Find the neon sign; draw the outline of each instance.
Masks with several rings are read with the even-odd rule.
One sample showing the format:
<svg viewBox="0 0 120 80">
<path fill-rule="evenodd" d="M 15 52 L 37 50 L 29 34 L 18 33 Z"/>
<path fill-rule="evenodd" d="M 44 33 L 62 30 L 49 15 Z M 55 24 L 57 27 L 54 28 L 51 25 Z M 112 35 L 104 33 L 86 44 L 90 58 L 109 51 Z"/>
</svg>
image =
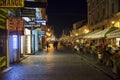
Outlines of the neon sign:
<svg viewBox="0 0 120 80">
<path fill-rule="evenodd" d="M 0 0 L 0 7 L 24 7 L 24 0 Z"/>
</svg>

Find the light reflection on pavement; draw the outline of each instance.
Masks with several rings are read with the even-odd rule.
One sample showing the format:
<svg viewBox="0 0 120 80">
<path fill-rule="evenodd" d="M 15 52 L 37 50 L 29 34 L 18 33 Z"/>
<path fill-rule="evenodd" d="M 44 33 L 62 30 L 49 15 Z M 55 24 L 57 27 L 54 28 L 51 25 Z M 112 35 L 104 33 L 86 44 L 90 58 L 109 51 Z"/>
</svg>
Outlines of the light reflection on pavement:
<svg viewBox="0 0 120 80">
<path fill-rule="evenodd" d="M 36 55 L 29 55 L 29 57 L 23 60 L 20 64 L 16 64 L 12 66 L 13 68 L 12 70 L 5 74 L 0 76 L 0 80 L 111 80 L 110 78 L 105 75 L 105 74 L 100 71 L 95 69 L 95 68 L 90 66 L 83 61 L 80 57 L 74 54 L 69 50 L 64 50 L 58 49 L 60 50 L 54 50 L 54 49 L 51 44 L 51 46 L 48 50 L 48 52 L 46 49 L 40 52 Z"/>
</svg>

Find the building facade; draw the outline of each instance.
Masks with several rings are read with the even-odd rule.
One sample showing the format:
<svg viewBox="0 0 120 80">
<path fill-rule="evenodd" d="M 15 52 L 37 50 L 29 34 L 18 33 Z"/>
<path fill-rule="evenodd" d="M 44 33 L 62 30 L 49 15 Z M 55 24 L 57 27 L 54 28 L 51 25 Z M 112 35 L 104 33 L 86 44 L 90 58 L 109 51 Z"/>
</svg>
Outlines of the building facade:
<svg viewBox="0 0 120 80">
<path fill-rule="evenodd" d="M 88 33 L 90 30 L 90 28 L 88 26 L 86 21 L 84 20 L 76 22 L 73 24 L 73 28 L 71 32 L 70 33 L 71 38 L 72 36 L 76 36 Z"/>
<path fill-rule="evenodd" d="M 120 9 L 120 0 L 87 0 L 88 6 L 88 24 L 91 28 L 92 30 L 93 31 L 97 29 L 104 29 L 104 28 L 112 26 L 112 23 L 110 22 L 114 21 L 118 21 L 119 20 L 118 17 L 120 15 L 115 15 L 119 13 Z M 120 25 L 116 25 L 119 27 Z"/>
<path fill-rule="evenodd" d="M 46 24 L 47 19 L 46 8 L 47 4 L 47 0 L 38 0 L 38 1 L 37 0 L 25 0 L 24 10 L 28 11 L 29 12 L 29 13 L 29 14 L 23 14 L 26 16 L 23 16 L 21 15 L 23 7 L 22 9 L 22 7 L 16 8 L 7 8 L 3 7 L 5 8 L 0 7 L 0 13 L 1 11 L 0 16 L 0 52 L 1 50 L 0 57 L 0 73 L 5 69 L 9 67 L 10 64 L 17 62 L 19 62 L 23 56 L 23 54 L 26 54 L 26 52 L 23 52 L 28 50 L 28 52 L 32 53 L 32 49 L 34 49 L 34 51 L 37 51 L 35 45 L 39 45 L 40 41 L 42 43 L 43 40 L 41 40 L 41 36 L 43 33 L 42 28 L 44 31 L 44 27 L 46 30 L 47 25 Z M 19 34 L 19 30 L 21 30 L 22 29 L 17 29 L 21 27 L 21 24 L 18 24 L 24 19 L 23 23 L 26 23 L 30 21 L 30 20 L 33 21 L 42 20 L 40 27 L 39 25 L 40 30 L 38 29 L 37 31 L 36 27 L 38 27 L 38 25 L 34 28 L 36 29 L 29 29 L 24 26 L 26 25 L 23 25 L 23 34 Z M 30 1 L 35 4 L 38 4 L 37 3 L 39 1 L 39 3 L 42 3 L 39 5 L 33 6 L 25 2 L 28 2 L 26 1 L 30 2 Z M 31 17 L 30 14 L 30 12 L 29 11 L 33 10 L 32 11 L 36 10 L 34 11 L 37 12 L 33 14 L 36 14 Z M 30 43 L 32 46 L 34 41 L 34 48 L 32 47 L 31 49 Z M 27 17 L 25 21 L 25 18 L 22 17 Z M 25 44 L 29 44 L 30 45 L 25 45 Z M 16 21 L 19 20 L 20 22 Z M 35 1 L 37 2 L 36 3 L 35 2 L 33 1 Z M 29 21 L 26 21 L 28 20 L 29 18 Z M 25 30 L 26 28 L 27 30 L 27 31 Z M 31 52 L 29 51 L 30 49 L 31 51 Z M 37 8 L 35 7 L 38 6 Z M 34 38 L 33 36 L 34 34 Z M 33 39 L 33 43 L 32 41 Z M 28 6 L 29 5 L 31 6 Z M 16 25 L 13 25 L 14 24 Z M 30 25 L 29 26 L 30 28 Z"/>
</svg>

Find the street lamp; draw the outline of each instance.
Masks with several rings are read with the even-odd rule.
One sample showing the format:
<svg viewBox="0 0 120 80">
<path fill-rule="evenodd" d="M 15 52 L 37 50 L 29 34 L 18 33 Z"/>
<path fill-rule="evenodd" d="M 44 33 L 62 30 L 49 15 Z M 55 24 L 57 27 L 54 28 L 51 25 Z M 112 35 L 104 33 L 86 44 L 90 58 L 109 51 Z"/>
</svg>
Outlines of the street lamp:
<svg viewBox="0 0 120 80">
<path fill-rule="evenodd" d="M 78 36 L 78 33 L 75 33 L 75 36 Z"/>
<path fill-rule="evenodd" d="M 49 27 L 48 29 L 48 33 L 50 31 Z"/>
<path fill-rule="evenodd" d="M 115 21 L 110 22 L 112 23 L 112 27 L 114 27 Z"/>
<path fill-rule="evenodd" d="M 112 21 L 112 25 L 113 24 L 116 22 Z"/>
</svg>

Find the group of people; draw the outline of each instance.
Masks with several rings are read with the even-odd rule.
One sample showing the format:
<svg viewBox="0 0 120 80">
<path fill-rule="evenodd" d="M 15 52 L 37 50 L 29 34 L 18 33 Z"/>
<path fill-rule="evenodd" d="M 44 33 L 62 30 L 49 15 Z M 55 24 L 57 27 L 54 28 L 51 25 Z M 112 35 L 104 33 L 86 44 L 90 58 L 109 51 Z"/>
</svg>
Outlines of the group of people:
<svg viewBox="0 0 120 80">
<path fill-rule="evenodd" d="M 55 49 L 57 49 L 58 43 L 58 41 L 56 39 L 53 43 L 54 50 Z M 47 50 L 50 46 L 48 40 L 46 44 Z"/>
</svg>

